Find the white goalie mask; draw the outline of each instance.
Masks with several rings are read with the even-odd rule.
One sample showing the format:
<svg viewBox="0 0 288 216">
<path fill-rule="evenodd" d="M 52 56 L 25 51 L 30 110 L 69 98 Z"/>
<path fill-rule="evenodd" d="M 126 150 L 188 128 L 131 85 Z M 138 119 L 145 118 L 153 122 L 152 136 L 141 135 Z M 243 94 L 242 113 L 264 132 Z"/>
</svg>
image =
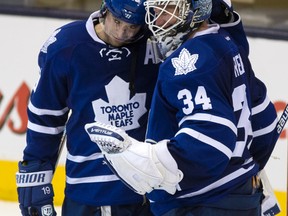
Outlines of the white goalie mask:
<svg viewBox="0 0 288 216">
<path fill-rule="evenodd" d="M 179 47 L 186 38 L 187 34 L 196 29 L 197 29 L 202 22 L 210 17 L 211 12 L 212 8 L 212 0 L 147 0 L 143 3 L 146 9 L 146 14 L 145 21 L 153 34 L 163 58 L 167 57 L 175 50 Z M 164 17 L 165 21 L 159 22 L 160 17 Z"/>
</svg>

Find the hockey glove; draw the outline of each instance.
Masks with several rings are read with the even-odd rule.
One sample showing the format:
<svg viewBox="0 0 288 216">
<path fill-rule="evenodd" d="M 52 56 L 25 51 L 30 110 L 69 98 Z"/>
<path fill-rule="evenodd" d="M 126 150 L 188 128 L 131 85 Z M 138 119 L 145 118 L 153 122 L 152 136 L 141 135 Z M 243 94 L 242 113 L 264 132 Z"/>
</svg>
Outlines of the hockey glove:
<svg viewBox="0 0 288 216">
<path fill-rule="evenodd" d="M 233 9 L 232 5 L 231 0 L 212 0 L 212 10 L 210 18 L 212 21 L 213 22 L 217 22 L 215 23 L 222 24 L 232 22 L 233 22 Z"/>
<path fill-rule="evenodd" d="M 261 206 L 262 216 L 270 216 L 279 214 L 281 212 L 280 207 L 280 206 L 275 195 L 272 187 L 268 178 L 265 170 L 263 168 L 258 174 L 258 176 L 262 183 L 263 187 L 263 192 L 264 198 L 261 204 Z"/>
<path fill-rule="evenodd" d="M 19 162 L 18 166 L 20 171 L 16 173 L 16 180 L 17 186 L 18 198 L 20 205 L 21 212 L 23 216 L 57 216 L 53 204 L 53 200 L 54 194 L 51 182 L 53 174 L 52 166 L 48 163 L 42 163 L 39 161 L 30 161 L 28 162 Z"/>
<path fill-rule="evenodd" d="M 183 179 L 183 173 L 178 168 L 177 163 L 171 155 L 167 147 L 167 140 L 162 141 L 154 145 L 147 143 L 138 141 L 130 137 L 121 129 L 97 122 L 94 123 L 86 124 L 85 129 L 90 137 L 90 139 L 98 145 L 112 170 L 125 183 L 136 192 L 140 194 L 148 193 L 155 189 L 161 189 L 166 191 L 171 194 L 175 193 L 179 182 Z"/>
</svg>

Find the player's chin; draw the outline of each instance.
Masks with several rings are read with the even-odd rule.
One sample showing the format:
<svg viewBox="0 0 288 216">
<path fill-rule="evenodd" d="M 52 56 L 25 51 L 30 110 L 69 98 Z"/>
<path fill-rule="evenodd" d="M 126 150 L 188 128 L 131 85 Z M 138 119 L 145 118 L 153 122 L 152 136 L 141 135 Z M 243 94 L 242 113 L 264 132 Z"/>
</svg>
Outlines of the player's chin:
<svg viewBox="0 0 288 216">
<path fill-rule="evenodd" d="M 113 41 L 110 41 L 112 46 L 116 47 L 120 47 L 128 44 L 132 42 L 132 39 L 128 38 L 130 39 L 122 39 L 114 37 L 113 36 Z"/>
</svg>

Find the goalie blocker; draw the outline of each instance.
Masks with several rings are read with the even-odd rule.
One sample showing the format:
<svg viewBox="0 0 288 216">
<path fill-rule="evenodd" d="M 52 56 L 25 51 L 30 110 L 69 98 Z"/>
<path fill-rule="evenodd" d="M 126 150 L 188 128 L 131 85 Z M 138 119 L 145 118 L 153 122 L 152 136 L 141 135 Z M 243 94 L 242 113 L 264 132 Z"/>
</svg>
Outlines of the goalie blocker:
<svg viewBox="0 0 288 216">
<path fill-rule="evenodd" d="M 86 124 L 85 129 L 91 140 L 98 145 L 107 161 L 114 173 L 136 192 L 143 195 L 150 192 L 154 189 L 161 189 L 166 191 L 171 194 L 175 193 L 179 182 L 183 179 L 183 173 L 179 170 L 176 162 L 168 150 L 167 145 L 167 140 L 164 140 L 154 145 L 144 142 L 140 142 L 130 137 L 122 130 L 118 128 L 98 122 L 93 122 L 95 123 Z"/>
</svg>

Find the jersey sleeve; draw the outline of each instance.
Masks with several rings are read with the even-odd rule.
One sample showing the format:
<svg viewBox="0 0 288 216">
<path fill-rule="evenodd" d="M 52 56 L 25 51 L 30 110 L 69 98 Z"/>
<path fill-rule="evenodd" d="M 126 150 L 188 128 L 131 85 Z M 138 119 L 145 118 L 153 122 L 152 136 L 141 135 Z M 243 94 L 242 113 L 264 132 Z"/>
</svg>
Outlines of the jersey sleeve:
<svg viewBox="0 0 288 216">
<path fill-rule="evenodd" d="M 264 83 L 255 77 L 253 77 L 252 89 L 253 93 L 252 104 L 252 116 L 253 140 L 250 149 L 251 154 L 260 167 L 260 170 L 264 168 L 272 153 L 278 139 L 278 135 L 276 126 L 278 121 L 277 114 L 275 108 L 273 104 L 268 97 L 266 88 Z"/>
<path fill-rule="evenodd" d="M 239 49 L 242 49 L 248 57 L 250 49 L 246 34 L 244 30 L 242 21 L 241 17 L 238 13 L 234 11 L 234 21 L 229 23 L 221 24 L 220 23 L 220 27 L 230 34 L 230 36 L 235 42 L 238 45 Z"/>
<path fill-rule="evenodd" d="M 250 149 L 251 153 L 259 165 L 261 170 L 264 167 L 269 159 L 278 138 L 276 130 L 277 117 L 275 109 L 273 104 L 270 100 L 267 94 L 267 90 L 265 84 L 256 77 L 253 70 L 250 75 L 250 82 L 252 99 L 252 113 L 251 120 L 252 118 L 253 140 Z M 240 15 L 236 12 L 234 12 L 234 22 L 230 23 L 220 24 L 221 28 L 228 32 L 230 36 L 235 42 L 238 46 L 240 51 L 245 55 L 249 56 L 249 44 L 245 33 Z M 246 64 L 250 64 L 248 61 Z"/>
<path fill-rule="evenodd" d="M 179 103 L 182 103 L 182 108 L 179 112 L 187 113 L 183 115 L 183 118 L 178 118 L 179 124 L 179 130 L 171 140 L 168 147 L 179 166 L 179 169 L 183 171 L 185 177 L 181 182 L 181 188 L 183 189 L 192 187 L 191 185 L 199 186 L 201 182 L 209 183 L 206 181 L 212 181 L 219 176 L 221 176 L 228 165 L 233 154 L 233 150 L 236 148 L 237 134 L 237 125 L 235 121 L 233 113 L 225 101 L 225 100 L 220 99 L 217 89 L 210 88 L 209 85 L 202 86 L 202 79 L 194 81 L 193 85 L 198 87 L 194 90 L 192 89 L 189 91 L 185 90 L 180 93 Z M 187 98 L 195 98 L 193 111 L 189 114 L 189 103 L 186 103 Z"/>
<path fill-rule="evenodd" d="M 161 83 L 159 80 L 156 85 L 152 101 L 153 101 L 153 107 L 150 111 L 149 116 L 149 124 L 148 122 L 149 127 L 147 128 L 146 137 L 146 141 L 148 142 L 155 143 L 165 139 L 169 139 L 173 137 L 176 133 L 178 129 L 178 125 L 176 123 L 176 110 L 168 104 L 166 99 L 163 96 L 161 90 Z M 162 126 L 165 125 L 165 127 Z"/>
<path fill-rule="evenodd" d="M 57 38 L 60 30 L 57 30 L 47 41 L 42 48 L 39 54 L 38 60 L 40 71 L 40 76 L 38 81 L 31 93 L 30 99 L 27 112 L 28 116 L 27 135 L 26 137 L 27 145 L 24 151 L 24 160 L 35 160 L 50 161 L 53 165 L 57 159 L 58 155 L 57 155 L 61 138 L 65 129 L 65 125 L 68 115 L 69 110 L 67 106 L 68 90 L 68 85 L 66 75 L 69 65 L 68 63 L 70 54 L 68 49 L 59 50 Z"/>
</svg>

